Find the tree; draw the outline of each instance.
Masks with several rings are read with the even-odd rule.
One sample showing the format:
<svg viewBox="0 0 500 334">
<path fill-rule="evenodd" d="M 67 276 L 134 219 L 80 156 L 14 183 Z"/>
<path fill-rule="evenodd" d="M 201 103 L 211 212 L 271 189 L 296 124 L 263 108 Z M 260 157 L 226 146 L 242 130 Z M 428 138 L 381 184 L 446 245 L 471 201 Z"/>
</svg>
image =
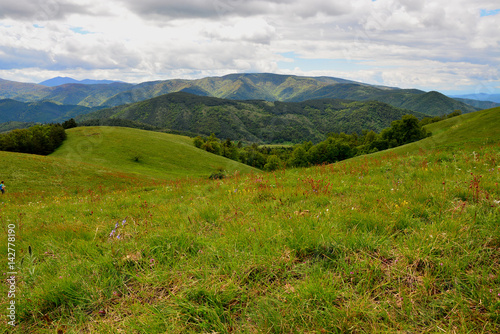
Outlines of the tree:
<svg viewBox="0 0 500 334">
<path fill-rule="evenodd" d="M 264 170 L 269 171 L 273 171 L 280 168 L 281 164 L 281 161 L 278 156 L 274 155 L 272 155 L 268 157 L 267 162 L 264 167 Z"/>
<path fill-rule="evenodd" d="M 76 121 L 72 118 L 71 119 L 66 121 L 62 123 L 62 127 L 65 129 L 69 129 L 72 128 L 77 127 L 77 125 Z"/>
</svg>

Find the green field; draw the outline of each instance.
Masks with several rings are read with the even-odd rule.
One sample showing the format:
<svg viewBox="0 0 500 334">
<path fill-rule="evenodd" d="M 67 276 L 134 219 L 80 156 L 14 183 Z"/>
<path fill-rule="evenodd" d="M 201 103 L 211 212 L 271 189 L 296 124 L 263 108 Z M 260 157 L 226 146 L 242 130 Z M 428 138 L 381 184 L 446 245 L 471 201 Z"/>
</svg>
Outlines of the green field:
<svg viewBox="0 0 500 334">
<path fill-rule="evenodd" d="M 69 131 L 68 141 L 49 158 L 0 152 L 3 164 L 9 165 L 23 191 L 11 189 L 0 199 L 0 220 L 4 229 L 0 252 L 7 254 L 7 224 L 16 225 L 16 303 L 17 331 L 7 326 L 7 285 L 3 285 L 1 302 L 3 332 L 36 333 L 496 333 L 500 332 L 500 136 L 500 107 L 443 121 L 428 126 L 435 136 L 399 148 L 330 165 L 266 173 L 238 173 L 226 179 L 212 181 L 201 177 L 187 178 L 187 171 L 172 179 L 161 172 L 172 154 L 163 153 L 161 143 L 142 142 L 137 130 L 77 128 Z M 65 192 L 47 190 L 56 182 L 52 178 L 63 177 Z M 140 148 L 157 145 L 155 156 L 138 156 Z M 49 176 L 62 160 L 72 167 Z M 177 144 L 192 147 L 190 141 L 176 136 Z M 5 256 L 0 265 L 6 273 L 7 261 Z M 198 177 L 211 172 L 200 167 Z M 37 180 L 29 197 L 32 178 Z"/>
</svg>

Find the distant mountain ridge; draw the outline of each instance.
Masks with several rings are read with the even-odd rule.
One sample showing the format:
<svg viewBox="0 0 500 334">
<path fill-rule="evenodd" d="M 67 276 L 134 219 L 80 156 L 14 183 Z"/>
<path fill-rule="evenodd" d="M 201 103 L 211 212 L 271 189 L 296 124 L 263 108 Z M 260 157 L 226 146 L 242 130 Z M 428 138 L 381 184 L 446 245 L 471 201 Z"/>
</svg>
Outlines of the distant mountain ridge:
<svg viewBox="0 0 500 334">
<path fill-rule="evenodd" d="M 0 79 L 0 99 L 7 98 L 23 102 L 48 101 L 63 104 L 78 105 L 88 107 L 111 107 L 143 101 L 166 94 L 176 92 L 185 92 L 202 96 L 207 96 L 235 100 L 256 100 L 290 102 L 298 102 L 322 98 L 345 99 L 363 101 L 378 101 L 387 103 L 395 107 L 407 109 L 431 115 L 440 115 L 448 114 L 459 108 L 464 114 L 481 109 L 453 99 L 437 92 L 426 92 L 414 89 L 401 89 L 392 87 L 376 86 L 333 77 L 311 77 L 265 73 L 244 73 L 240 74 L 231 74 L 220 77 L 208 77 L 194 80 L 180 79 L 146 82 L 138 84 L 132 84 L 115 82 L 107 84 L 92 84 L 70 83 L 52 87 L 36 84 L 18 83 Z"/>
<path fill-rule="evenodd" d="M 9 99 L 2 99 L 0 102 L 0 119 L 2 122 L 40 122 L 44 123 L 55 122 L 59 122 L 87 113 L 100 109 L 99 107 L 91 108 L 75 105 L 63 105 L 54 103 L 50 101 L 32 102 L 27 103 Z"/>
<path fill-rule="evenodd" d="M 85 85 L 94 84 L 109 84 L 117 82 L 121 83 L 125 83 L 121 81 L 105 80 L 92 80 L 90 79 L 78 80 L 68 77 L 63 77 L 57 76 L 59 77 L 52 78 L 39 83 L 39 85 L 45 85 L 43 86 L 53 87 L 57 86 L 71 83 L 76 84 L 87 84 Z"/>
<path fill-rule="evenodd" d="M 449 97 L 461 99 L 466 99 L 482 101 L 489 101 L 497 103 L 500 103 L 500 94 L 493 94 L 480 93 L 476 94 L 456 95 L 451 96 Z"/>
</svg>

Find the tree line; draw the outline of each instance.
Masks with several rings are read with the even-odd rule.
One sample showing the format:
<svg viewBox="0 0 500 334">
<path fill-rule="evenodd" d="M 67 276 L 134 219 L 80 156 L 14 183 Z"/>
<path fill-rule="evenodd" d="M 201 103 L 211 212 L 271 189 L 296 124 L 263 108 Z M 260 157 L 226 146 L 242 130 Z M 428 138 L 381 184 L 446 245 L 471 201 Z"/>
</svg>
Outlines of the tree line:
<svg viewBox="0 0 500 334">
<path fill-rule="evenodd" d="M 361 135 L 356 134 L 334 133 L 329 134 L 327 139 L 316 144 L 309 141 L 293 146 L 259 146 L 255 144 L 244 146 L 242 142 L 235 143 L 227 139 L 225 141 L 218 138 L 213 134 L 208 137 L 197 136 L 194 140 L 194 145 L 209 152 L 229 158 L 257 168 L 269 171 L 287 167 L 304 167 L 340 161 L 356 156 L 380 151 L 399 146 L 426 138 L 431 135 L 422 126 L 437 121 L 433 118 L 426 119 L 422 122 L 412 115 L 405 115 L 399 120 L 393 121 L 390 126 L 377 134 L 373 131 L 363 131 Z M 456 112 L 452 117 L 461 114 Z"/>
<path fill-rule="evenodd" d="M 0 150 L 5 151 L 43 155 L 47 155 L 55 151 L 56 148 L 59 147 L 66 138 L 65 128 L 60 123 L 55 124 L 35 125 L 25 129 L 17 129 L 0 135 Z M 64 122 L 68 125 L 71 124 Z"/>
</svg>

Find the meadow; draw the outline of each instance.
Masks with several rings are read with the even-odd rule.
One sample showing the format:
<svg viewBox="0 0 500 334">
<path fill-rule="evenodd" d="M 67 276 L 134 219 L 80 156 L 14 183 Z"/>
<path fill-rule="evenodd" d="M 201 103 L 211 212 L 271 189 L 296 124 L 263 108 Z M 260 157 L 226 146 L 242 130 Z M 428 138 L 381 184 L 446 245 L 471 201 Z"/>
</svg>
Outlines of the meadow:
<svg viewBox="0 0 500 334">
<path fill-rule="evenodd" d="M 276 171 L 271 173 L 235 170 L 224 180 L 209 180 L 205 177 L 161 178 L 157 169 L 144 175 L 126 166 L 121 172 L 111 159 L 96 171 L 97 161 L 83 163 L 61 151 L 65 158 L 18 155 L 1 152 L 3 161 L 21 161 L 17 181 L 23 191 L 9 190 L 0 200 L 0 219 L 4 232 L 0 247 L 2 254 L 7 254 L 7 225 L 16 224 L 16 260 L 17 272 L 16 314 L 18 326 L 13 331 L 2 316 L 1 328 L 7 333 L 475 333 L 500 333 L 500 134 L 498 130 L 500 112 L 498 108 L 429 125 L 434 136 L 399 148 L 323 166 Z M 60 167 L 60 187 L 51 187 L 53 179 L 43 174 L 44 160 L 48 171 Z M 7 285 L 2 286 L 1 309 L 7 314 Z M 2 272 L 8 272 L 6 256 L 0 262 Z M 22 170 L 36 166 L 32 175 Z M 26 180 L 36 174 L 36 180 Z"/>
</svg>

